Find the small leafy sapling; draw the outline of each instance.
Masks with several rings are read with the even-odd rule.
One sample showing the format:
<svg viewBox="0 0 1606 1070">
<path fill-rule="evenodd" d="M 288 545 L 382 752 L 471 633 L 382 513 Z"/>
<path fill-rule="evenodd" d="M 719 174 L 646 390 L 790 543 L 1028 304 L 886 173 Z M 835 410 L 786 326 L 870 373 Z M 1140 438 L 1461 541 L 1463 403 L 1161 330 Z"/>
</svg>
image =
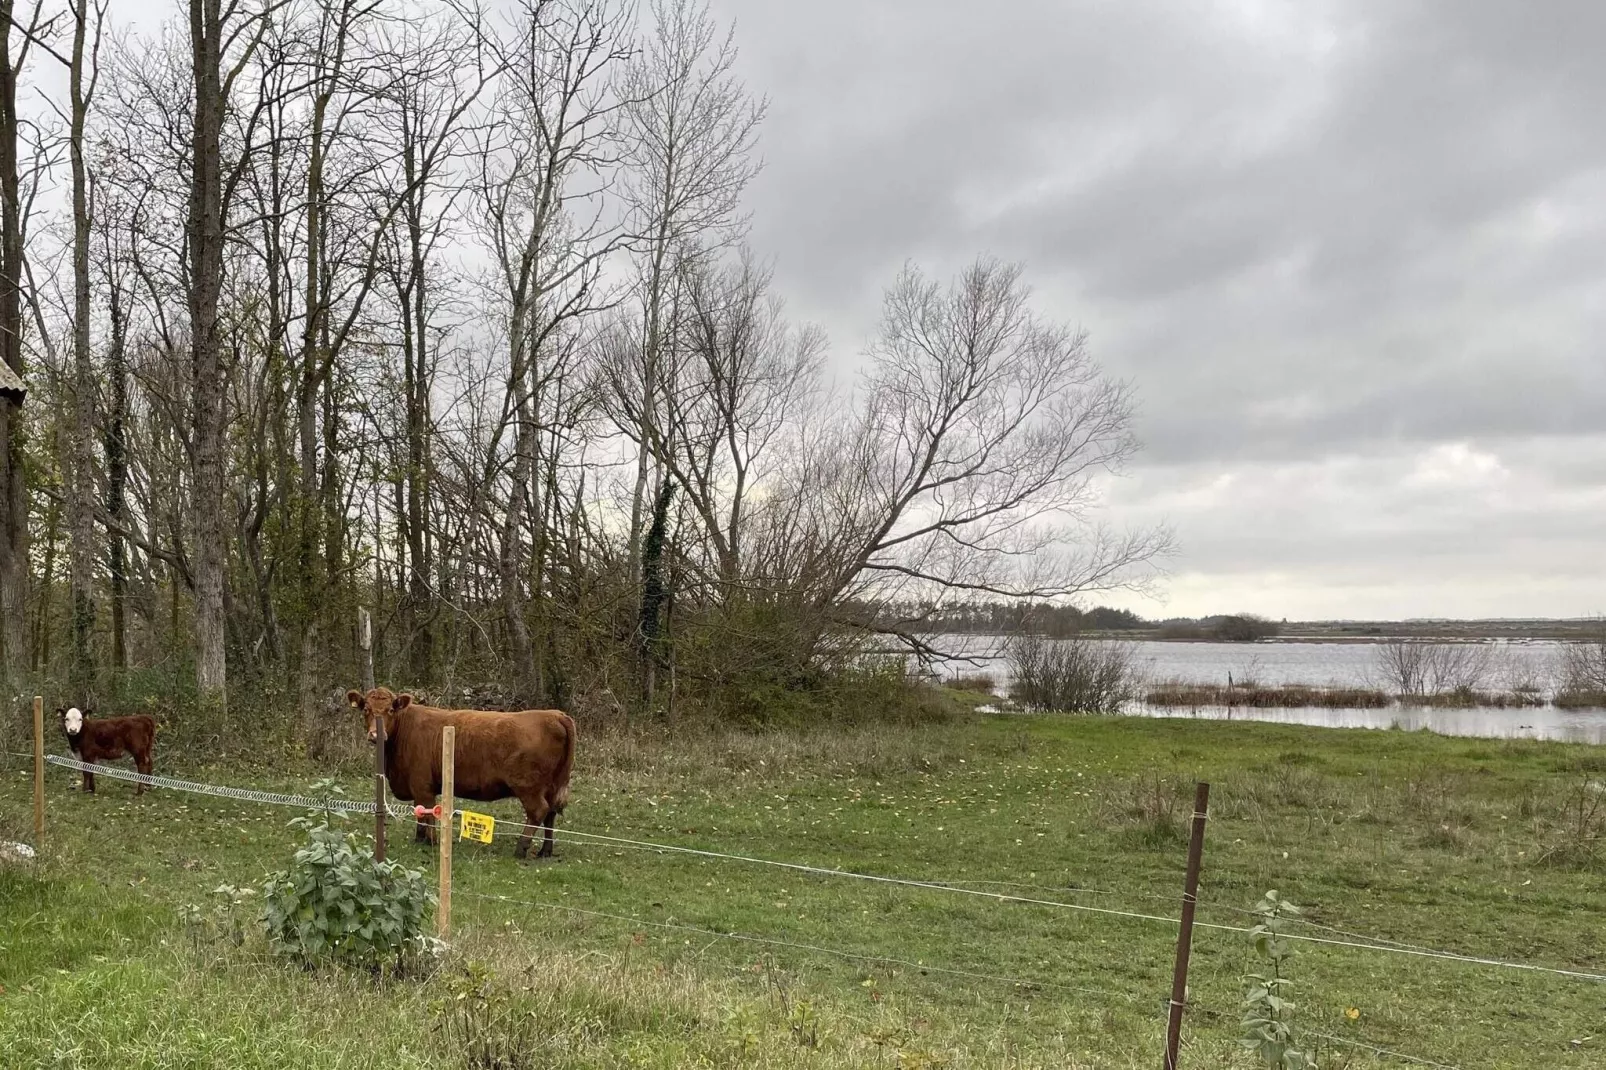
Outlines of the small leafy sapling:
<svg viewBox="0 0 1606 1070">
<path fill-rule="evenodd" d="M 1289 920 L 1299 917 L 1300 911 L 1271 889 L 1254 909 L 1260 920 L 1250 933 L 1255 951 L 1266 964 L 1263 973 L 1249 974 L 1250 983 L 1244 1004 L 1243 1034 L 1240 1043 L 1253 1052 L 1272 1070 L 1316 1070 L 1317 1059 L 1300 1041 L 1291 1019 L 1296 1006 L 1286 995 L 1293 983 L 1286 975 L 1286 967 L 1294 952 L 1284 934 Z"/>
</svg>

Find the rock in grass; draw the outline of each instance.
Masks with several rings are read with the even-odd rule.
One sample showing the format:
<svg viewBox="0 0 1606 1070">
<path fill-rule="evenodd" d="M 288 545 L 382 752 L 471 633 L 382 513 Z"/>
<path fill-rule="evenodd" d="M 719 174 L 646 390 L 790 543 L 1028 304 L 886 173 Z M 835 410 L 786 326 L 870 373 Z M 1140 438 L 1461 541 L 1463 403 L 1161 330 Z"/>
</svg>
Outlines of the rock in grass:
<svg viewBox="0 0 1606 1070">
<path fill-rule="evenodd" d="M 32 860 L 35 856 L 34 848 L 22 843 L 8 842 L 0 842 L 0 861 L 9 862 L 24 862 Z"/>
</svg>

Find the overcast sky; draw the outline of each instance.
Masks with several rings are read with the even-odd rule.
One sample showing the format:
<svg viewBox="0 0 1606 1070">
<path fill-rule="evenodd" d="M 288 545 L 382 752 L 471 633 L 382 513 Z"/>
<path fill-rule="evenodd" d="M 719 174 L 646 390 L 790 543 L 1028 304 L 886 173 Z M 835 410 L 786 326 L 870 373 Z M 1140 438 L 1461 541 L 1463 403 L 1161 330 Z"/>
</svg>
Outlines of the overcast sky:
<svg viewBox="0 0 1606 1070">
<path fill-rule="evenodd" d="M 1606 69 L 1606 4 L 1596 0 L 1288 0 L 811 0 L 711 0 L 719 18 L 736 21 L 744 78 L 771 102 L 761 146 L 767 166 L 750 193 L 755 250 L 772 259 L 793 313 L 829 330 L 836 368 L 850 373 L 874 329 L 882 289 L 907 258 L 946 274 L 981 253 L 1024 262 L 1044 313 L 1084 326 L 1104 367 L 1137 388 L 1146 453 L 1111 493 L 1116 521 L 1171 524 L 1181 548 L 1155 599 L 1128 602 L 1146 616 L 1252 610 L 1278 618 L 1575 615 L 1606 612 Z M 171 0 L 139 0 L 125 15 L 151 29 Z"/>
<path fill-rule="evenodd" d="M 1160 601 L 1130 603 L 1148 615 L 1249 609 L 1278 617 L 1582 615 L 1606 611 L 1606 69 L 1606 4 L 1499 0 L 1183 3 L 1148 0 L 813 0 L 714 0 L 716 13 L 736 20 L 745 78 L 772 102 L 762 145 L 767 167 L 751 193 L 754 246 L 773 258 L 793 311 L 828 328 L 839 366 L 852 366 L 875 322 L 880 290 L 906 257 L 945 272 L 984 252 L 1024 262 L 1044 312 L 1085 326 L 1101 362 L 1138 389 L 1145 454 L 1113 494 L 1119 520 L 1170 522 L 1181 545 Z"/>
</svg>

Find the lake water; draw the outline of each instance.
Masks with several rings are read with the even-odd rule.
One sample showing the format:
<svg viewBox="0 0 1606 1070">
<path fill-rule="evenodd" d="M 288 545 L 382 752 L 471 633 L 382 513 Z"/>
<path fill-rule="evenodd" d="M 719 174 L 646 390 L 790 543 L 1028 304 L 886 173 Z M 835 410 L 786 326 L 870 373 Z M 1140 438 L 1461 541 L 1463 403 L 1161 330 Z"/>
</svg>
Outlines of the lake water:
<svg viewBox="0 0 1606 1070">
<path fill-rule="evenodd" d="M 1429 730 L 1443 735 L 1488 738 L 1533 738 L 1606 745 L 1606 711 L 1594 710 L 1571 711 L 1546 707 L 1518 710 L 1481 709 L 1459 710 L 1430 709 L 1402 706 L 1386 709 L 1348 709 L 1296 708 L 1292 709 L 1204 708 L 1197 710 L 1162 708 L 1135 703 L 1124 713 L 1134 716 L 1268 722 L 1346 728 Z"/>
<path fill-rule="evenodd" d="M 1376 669 L 1378 652 L 1375 644 L 1280 641 L 1250 644 L 1133 642 L 1134 663 L 1143 681 L 1225 685 L 1230 675 L 1237 682 L 1255 681 L 1263 685 L 1299 684 L 1387 689 Z M 1149 707 L 1136 702 L 1125 712 L 1136 716 L 1242 720 L 1353 728 L 1429 730 L 1448 735 L 1493 738 L 1539 738 L 1606 745 L 1606 710 L 1569 711 L 1552 708 L 1444 710 L 1402 706 L 1369 710 L 1309 708 L 1284 709 L 1204 708 L 1197 710 Z M 1561 644 L 1547 641 L 1489 641 L 1487 689 L 1537 686 L 1548 692 L 1555 675 Z M 936 665 L 939 675 L 984 673 L 994 678 L 1000 691 L 1008 692 L 1009 668 L 998 636 L 941 637 L 942 647 L 965 656 Z"/>
</svg>

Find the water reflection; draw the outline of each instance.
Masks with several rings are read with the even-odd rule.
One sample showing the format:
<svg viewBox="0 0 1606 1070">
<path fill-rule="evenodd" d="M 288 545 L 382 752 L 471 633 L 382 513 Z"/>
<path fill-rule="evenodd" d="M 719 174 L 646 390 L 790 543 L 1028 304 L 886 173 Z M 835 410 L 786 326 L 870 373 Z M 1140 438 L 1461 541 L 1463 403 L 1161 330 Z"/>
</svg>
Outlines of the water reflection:
<svg viewBox="0 0 1606 1070">
<path fill-rule="evenodd" d="M 1224 708 L 1176 709 L 1133 704 L 1126 712 L 1134 716 L 1268 722 L 1327 727 L 1418 730 L 1427 729 L 1443 735 L 1488 738 L 1528 738 L 1599 744 L 1606 743 L 1606 711 L 1568 711 L 1548 707 L 1517 710 L 1476 709 L 1456 710 L 1397 707 L 1390 709 L 1339 709 L 1307 708 L 1279 709 Z"/>
</svg>

